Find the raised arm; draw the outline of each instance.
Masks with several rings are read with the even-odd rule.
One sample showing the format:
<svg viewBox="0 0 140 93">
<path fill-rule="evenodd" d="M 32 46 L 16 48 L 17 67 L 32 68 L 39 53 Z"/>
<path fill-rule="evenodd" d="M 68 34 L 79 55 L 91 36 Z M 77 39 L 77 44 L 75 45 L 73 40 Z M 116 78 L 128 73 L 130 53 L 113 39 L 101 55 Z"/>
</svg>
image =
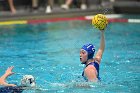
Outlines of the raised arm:
<svg viewBox="0 0 140 93">
<path fill-rule="evenodd" d="M 8 68 L 3 76 L 0 77 L 0 85 L 7 86 L 17 86 L 13 84 L 8 84 L 6 81 L 7 77 L 15 73 L 12 72 L 12 69 L 15 67 L 12 66 Z"/>
<path fill-rule="evenodd" d="M 101 33 L 101 37 L 100 46 L 95 56 L 95 58 L 98 62 L 100 65 L 100 61 L 101 61 L 104 50 L 105 46 L 105 39 L 104 34 L 104 30 L 100 31 Z"/>
</svg>

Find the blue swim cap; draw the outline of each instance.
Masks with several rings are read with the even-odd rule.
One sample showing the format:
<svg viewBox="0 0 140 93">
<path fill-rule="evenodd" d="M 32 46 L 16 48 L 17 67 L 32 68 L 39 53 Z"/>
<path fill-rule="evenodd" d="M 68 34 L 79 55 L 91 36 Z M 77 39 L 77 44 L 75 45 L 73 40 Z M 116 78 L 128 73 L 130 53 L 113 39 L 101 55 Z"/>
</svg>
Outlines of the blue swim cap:
<svg viewBox="0 0 140 93">
<path fill-rule="evenodd" d="M 95 51 L 95 46 L 91 44 L 86 44 L 80 49 L 85 49 L 83 50 L 87 51 L 88 55 L 88 59 L 92 59 L 94 55 Z"/>
</svg>

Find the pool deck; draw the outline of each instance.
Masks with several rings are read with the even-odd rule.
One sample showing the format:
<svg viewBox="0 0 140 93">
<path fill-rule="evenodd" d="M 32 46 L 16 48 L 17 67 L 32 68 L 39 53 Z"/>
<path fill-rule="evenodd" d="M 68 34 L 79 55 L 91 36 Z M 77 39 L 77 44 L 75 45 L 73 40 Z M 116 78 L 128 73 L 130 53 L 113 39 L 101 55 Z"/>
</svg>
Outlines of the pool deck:
<svg viewBox="0 0 140 93">
<path fill-rule="evenodd" d="M 48 19 L 47 20 L 55 18 L 65 18 L 80 17 L 92 15 L 99 14 L 99 13 L 106 14 L 130 14 L 129 17 L 130 19 L 130 17 L 140 19 L 140 10 L 139 12 L 140 6 L 140 2 L 136 1 L 131 1 L 123 2 L 125 1 L 120 1 L 118 2 L 113 2 L 115 3 L 109 2 L 107 2 L 100 5 L 99 4 L 97 5 L 93 4 L 89 6 L 86 10 L 82 10 L 79 8 L 72 8 L 68 10 L 61 9 L 60 6 L 54 6 L 52 12 L 53 13 L 45 13 L 45 9 L 44 7 L 40 7 L 37 11 L 31 11 L 31 9 L 30 8 L 20 7 L 15 7 L 17 8 L 17 12 L 16 14 L 12 14 L 11 11 L 1 11 L 0 14 L 0 22 L 13 21 L 13 20 L 15 21 L 19 20 L 17 21 L 26 20 L 35 20 L 39 19 L 43 20 L 46 19 L 44 20 Z M 136 14 L 135 13 L 139 15 L 134 15 L 132 14 Z M 127 16 L 126 17 L 127 19 Z"/>
<path fill-rule="evenodd" d="M 43 8 L 37 9 L 39 10 L 35 12 L 31 12 L 31 10 L 30 9 L 20 8 L 17 9 L 17 13 L 15 14 L 11 14 L 11 12 L 9 11 L 1 11 L 0 16 L 0 21 L 4 21 L 19 20 L 26 20 L 24 19 L 28 20 L 41 19 L 59 18 L 70 17 L 77 17 L 90 15 L 94 15 L 100 13 L 106 14 L 110 14 L 114 13 L 112 6 L 110 3 L 107 3 L 107 4 L 103 6 L 99 5 L 93 5 L 87 8 L 86 10 L 82 10 L 78 8 L 72 8 L 68 10 L 61 9 L 61 8 L 57 6 L 53 7 L 53 9 L 52 13 L 45 13 L 45 9 Z"/>
</svg>

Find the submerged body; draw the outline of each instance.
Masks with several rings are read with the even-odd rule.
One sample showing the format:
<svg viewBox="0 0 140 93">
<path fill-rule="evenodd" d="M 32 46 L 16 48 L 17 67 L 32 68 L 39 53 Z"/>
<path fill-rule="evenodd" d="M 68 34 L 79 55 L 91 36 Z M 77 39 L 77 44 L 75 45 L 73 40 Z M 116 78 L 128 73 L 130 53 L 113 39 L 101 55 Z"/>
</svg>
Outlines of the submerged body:
<svg viewBox="0 0 140 93">
<path fill-rule="evenodd" d="M 6 87 L 1 87 L 0 89 L 0 93 L 22 93 L 24 89 L 23 90 L 23 86 L 4 86 Z"/>
</svg>

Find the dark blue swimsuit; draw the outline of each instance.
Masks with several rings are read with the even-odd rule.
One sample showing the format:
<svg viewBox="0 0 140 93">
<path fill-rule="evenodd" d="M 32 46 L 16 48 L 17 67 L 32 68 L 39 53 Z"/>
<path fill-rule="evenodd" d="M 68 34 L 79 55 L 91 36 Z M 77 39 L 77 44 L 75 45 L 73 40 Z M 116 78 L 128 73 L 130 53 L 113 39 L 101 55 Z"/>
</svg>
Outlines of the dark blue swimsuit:
<svg viewBox="0 0 140 93">
<path fill-rule="evenodd" d="M 7 86 L 5 87 L 1 87 L 0 89 L 0 93 L 22 93 L 23 89 L 24 90 L 22 86 L 17 86 L 13 87 L 11 86 Z"/>
<path fill-rule="evenodd" d="M 96 68 L 97 72 L 97 76 L 98 80 L 100 80 L 99 73 L 99 64 L 95 61 L 93 62 L 92 62 L 87 65 L 86 65 L 85 69 L 88 65 L 92 65 Z M 88 81 L 87 77 L 84 76 L 84 70 L 82 74 L 82 75 L 86 81 Z"/>
</svg>

